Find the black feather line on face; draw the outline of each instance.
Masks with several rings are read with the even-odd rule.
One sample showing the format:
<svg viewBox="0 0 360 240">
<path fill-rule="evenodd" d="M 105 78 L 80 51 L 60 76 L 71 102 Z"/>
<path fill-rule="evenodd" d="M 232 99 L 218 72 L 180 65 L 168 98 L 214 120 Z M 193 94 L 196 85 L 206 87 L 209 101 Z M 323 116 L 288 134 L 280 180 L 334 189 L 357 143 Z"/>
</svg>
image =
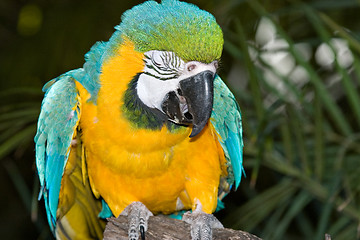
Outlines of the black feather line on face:
<svg viewBox="0 0 360 240">
<path fill-rule="evenodd" d="M 137 84 L 139 76 L 144 73 L 139 73 L 129 82 L 128 87 L 124 95 L 124 104 L 122 107 L 121 111 L 126 118 L 132 123 L 135 128 L 143 129 L 160 130 L 166 123 L 168 130 L 173 130 L 184 126 L 178 125 L 170 121 L 166 115 L 158 109 L 149 107 L 143 103 L 137 94 Z"/>
</svg>

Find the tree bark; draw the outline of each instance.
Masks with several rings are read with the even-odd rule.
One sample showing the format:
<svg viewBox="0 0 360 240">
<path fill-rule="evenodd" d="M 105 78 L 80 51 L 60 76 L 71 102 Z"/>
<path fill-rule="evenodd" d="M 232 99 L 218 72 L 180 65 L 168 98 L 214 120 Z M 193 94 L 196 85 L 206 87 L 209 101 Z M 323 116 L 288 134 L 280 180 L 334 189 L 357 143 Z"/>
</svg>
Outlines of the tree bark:
<svg viewBox="0 0 360 240">
<path fill-rule="evenodd" d="M 190 232 L 190 225 L 180 220 L 173 219 L 163 216 L 153 216 L 149 218 L 148 225 L 148 229 L 145 235 L 147 240 L 171 239 L 176 240 L 182 240 L 191 239 Z M 128 224 L 127 217 L 123 216 L 119 216 L 118 218 L 109 218 L 104 233 L 104 240 L 128 240 Z M 213 239 L 219 240 L 262 240 L 256 236 L 249 233 L 243 231 L 237 230 L 228 229 L 224 228 L 225 229 L 213 229 Z"/>
</svg>

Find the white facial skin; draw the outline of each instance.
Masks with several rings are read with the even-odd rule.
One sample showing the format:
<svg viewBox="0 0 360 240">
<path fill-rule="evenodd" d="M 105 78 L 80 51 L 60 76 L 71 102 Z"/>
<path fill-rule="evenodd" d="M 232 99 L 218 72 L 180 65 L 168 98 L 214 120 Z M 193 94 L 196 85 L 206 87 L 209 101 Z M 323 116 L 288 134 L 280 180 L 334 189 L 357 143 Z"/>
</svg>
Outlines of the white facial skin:
<svg viewBox="0 0 360 240">
<path fill-rule="evenodd" d="M 143 72 L 139 77 L 137 85 L 137 93 L 141 101 L 150 108 L 156 108 L 163 112 L 161 105 L 166 94 L 173 91 L 177 94 L 180 100 L 186 101 L 178 94 L 177 89 L 179 89 L 179 82 L 184 79 L 188 78 L 206 70 L 216 73 L 217 65 L 217 61 L 207 64 L 195 61 L 185 62 L 178 57 L 172 52 L 152 50 L 145 53 L 145 66 Z"/>
</svg>

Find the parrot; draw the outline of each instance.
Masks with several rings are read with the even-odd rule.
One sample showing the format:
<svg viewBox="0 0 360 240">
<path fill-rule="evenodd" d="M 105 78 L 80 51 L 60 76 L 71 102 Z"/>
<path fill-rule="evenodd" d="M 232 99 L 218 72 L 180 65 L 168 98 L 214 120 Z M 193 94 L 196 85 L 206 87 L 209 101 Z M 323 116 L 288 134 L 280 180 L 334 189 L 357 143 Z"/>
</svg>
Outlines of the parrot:
<svg viewBox="0 0 360 240">
<path fill-rule="evenodd" d="M 213 228 L 223 227 L 212 213 L 225 207 L 222 200 L 232 189 L 237 189 L 244 174 L 242 124 L 240 108 L 233 94 L 217 74 L 224 43 L 222 30 L 213 15 L 192 4 L 176 0 L 163 0 L 159 2 L 150 0 L 142 3 L 124 12 L 121 21 L 108 41 L 95 43 L 85 57 L 84 65 L 80 68 L 69 71 L 47 82 L 43 87 L 44 95 L 34 140 L 36 165 L 40 183 L 39 200 L 43 199 L 50 229 L 56 239 L 102 239 L 107 217 L 125 215 L 129 224 L 128 239 L 143 239 L 148 228 L 147 223 L 150 216 L 160 214 L 181 219 L 191 225 L 191 239 L 211 239 Z"/>
</svg>

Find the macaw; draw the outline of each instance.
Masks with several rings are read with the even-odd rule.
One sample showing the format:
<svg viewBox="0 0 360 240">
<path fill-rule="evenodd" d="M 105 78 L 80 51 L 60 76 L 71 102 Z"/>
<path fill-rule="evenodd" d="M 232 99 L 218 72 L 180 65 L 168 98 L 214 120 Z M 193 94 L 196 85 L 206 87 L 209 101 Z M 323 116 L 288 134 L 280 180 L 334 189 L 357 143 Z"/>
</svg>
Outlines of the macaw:
<svg viewBox="0 0 360 240">
<path fill-rule="evenodd" d="M 36 164 L 41 186 L 39 197 L 44 199 L 49 226 L 57 239 L 101 239 L 107 217 L 123 214 L 129 218 L 129 239 L 136 239 L 147 231 L 147 219 L 153 214 L 169 214 L 181 216 L 192 225 L 191 235 L 193 239 L 204 239 L 211 236 L 211 227 L 221 227 L 211 213 L 223 207 L 222 198 L 232 189 L 238 187 L 244 170 L 242 154 L 243 148 L 241 116 L 239 107 L 233 95 L 217 74 L 217 70 L 223 47 L 223 35 L 221 29 L 212 15 L 194 5 L 176 0 L 165 0 L 161 2 L 147 1 L 123 13 L 121 22 L 108 42 L 97 42 L 86 55 L 83 67 L 68 72 L 48 82 L 43 89 L 45 95 L 42 105 L 35 138 L 36 148 Z M 208 222 L 199 224 L 202 218 Z"/>
</svg>

